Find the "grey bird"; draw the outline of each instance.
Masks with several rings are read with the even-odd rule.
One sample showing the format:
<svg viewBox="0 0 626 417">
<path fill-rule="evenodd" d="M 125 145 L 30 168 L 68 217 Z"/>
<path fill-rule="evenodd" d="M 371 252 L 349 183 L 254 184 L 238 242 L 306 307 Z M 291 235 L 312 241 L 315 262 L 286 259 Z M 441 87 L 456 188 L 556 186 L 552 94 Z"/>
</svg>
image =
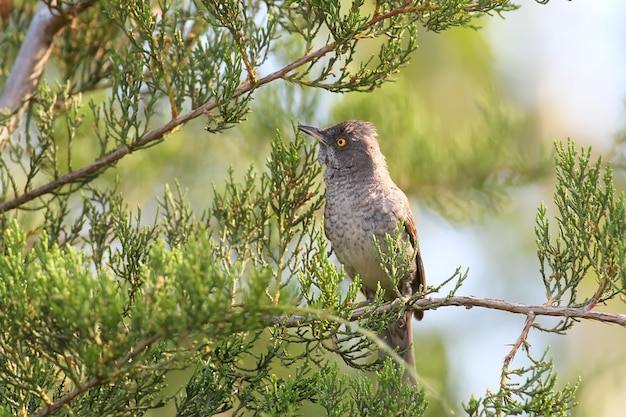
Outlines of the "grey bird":
<svg viewBox="0 0 626 417">
<path fill-rule="evenodd" d="M 411 259 L 410 272 L 399 281 L 398 292 L 406 298 L 425 289 L 425 273 L 418 246 L 418 236 L 414 218 L 411 211 L 407 197 L 391 179 L 384 156 L 380 150 L 375 127 L 369 122 L 350 120 L 324 129 L 308 126 L 298 126 L 299 130 L 315 138 L 319 143 L 318 161 L 325 166 L 324 177 L 326 188 L 324 220 L 324 230 L 338 259 L 352 279 L 358 275 L 362 282 L 363 292 L 368 300 L 373 300 L 378 282 L 385 291 L 385 298 L 390 301 L 396 298 L 393 283 L 381 267 L 381 260 L 373 241 L 374 235 L 384 251 L 384 234 L 393 236 L 399 224 L 404 224 L 401 239 L 408 239 Z M 409 311 L 400 319 L 391 323 L 379 336 L 393 349 L 397 350 L 405 362 L 404 380 L 414 385 L 416 381 L 406 369 L 415 367 L 411 321 L 413 314 Z M 415 315 L 418 320 L 422 318 L 424 312 L 416 310 Z"/>
</svg>

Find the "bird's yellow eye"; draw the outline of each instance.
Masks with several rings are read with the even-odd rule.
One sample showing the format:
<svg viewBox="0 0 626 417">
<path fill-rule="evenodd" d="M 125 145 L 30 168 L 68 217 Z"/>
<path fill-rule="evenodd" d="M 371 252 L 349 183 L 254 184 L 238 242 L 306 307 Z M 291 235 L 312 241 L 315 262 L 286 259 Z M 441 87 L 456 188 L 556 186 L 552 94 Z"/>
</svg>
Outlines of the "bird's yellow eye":
<svg viewBox="0 0 626 417">
<path fill-rule="evenodd" d="M 342 147 L 344 147 L 346 144 L 346 140 L 343 138 L 338 138 L 336 142 L 337 146 Z"/>
</svg>

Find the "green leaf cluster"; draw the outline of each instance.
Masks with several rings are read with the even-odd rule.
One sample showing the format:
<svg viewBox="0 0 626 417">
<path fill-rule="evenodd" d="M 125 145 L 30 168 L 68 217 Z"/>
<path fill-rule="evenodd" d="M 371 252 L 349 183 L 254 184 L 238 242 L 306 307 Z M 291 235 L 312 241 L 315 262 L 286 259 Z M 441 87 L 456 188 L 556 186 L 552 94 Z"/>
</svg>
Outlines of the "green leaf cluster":
<svg viewBox="0 0 626 417">
<path fill-rule="evenodd" d="M 561 388 L 556 386 L 557 379 L 551 359 L 546 359 L 547 349 L 543 354 L 541 358 L 537 359 L 531 356 L 528 345 L 523 346 L 531 365 L 514 369 L 504 369 L 500 386 L 497 392 L 488 390 L 484 397 L 478 398 L 472 397 L 463 407 L 469 417 L 492 417 L 514 415 L 546 416 L 569 416 L 576 403 L 574 395 L 580 383 L 580 379 L 573 387 L 568 384 Z"/>
<path fill-rule="evenodd" d="M 546 292 L 546 304 L 556 306 L 581 307 L 589 309 L 604 303 L 624 293 L 626 278 L 626 223 L 624 195 L 617 193 L 613 184 L 612 168 L 603 166 L 601 157 L 594 164 L 591 159 L 591 147 L 578 152 L 570 139 L 566 144 L 557 144 L 557 176 L 558 182 L 553 201 L 560 214 L 555 219 L 556 236 L 552 236 L 546 208 L 543 204 L 538 210 L 535 229 L 541 273 Z M 573 319 L 567 318 L 551 330 L 559 332 L 569 329 L 574 323 Z"/>
<path fill-rule="evenodd" d="M 276 417 L 302 415 L 299 409 L 303 404 L 309 409 L 318 410 L 319 414 L 334 417 L 353 416 L 386 417 L 390 415 L 422 416 L 425 410 L 426 404 L 423 393 L 402 385 L 401 375 L 392 364 L 391 360 L 387 360 L 381 370 L 376 373 L 379 384 L 373 384 L 371 380 L 361 376 L 354 377 L 340 374 L 339 368 L 335 365 L 326 365 L 316 372 L 306 366 L 298 369 L 294 379 L 272 377 L 269 384 L 252 399 L 253 393 L 239 390 L 241 398 L 251 399 L 247 403 L 255 403 L 255 415 Z M 229 391 L 222 389 L 215 391 L 209 388 L 217 385 L 215 379 L 216 374 L 214 365 L 207 363 L 195 372 L 185 392 L 176 398 L 177 415 L 186 416 L 209 415 L 226 410 L 217 406 L 220 399 L 229 397 Z M 234 416 L 245 415 L 240 406 L 235 408 Z M 231 379 L 229 389 L 236 389 L 232 385 L 238 381 Z"/>
<path fill-rule="evenodd" d="M 347 384 L 327 356 L 330 351 L 356 367 L 380 370 L 381 364 L 370 359 L 376 347 L 367 328 L 380 328 L 385 317 L 370 316 L 353 325 L 348 323 L 359 287 L 355 282 L 346 297 L 339 296 L 342 274 L 330 263 L 315 215 L 321 204 L 318 179 L 319 169 L 313 146 L 306 146 L 304 137 L 285 143 L 277 133 L 264 172 L 250 168 L 241 184 L 230 178 L 221 192 L 216 185 L 214 203 L 199 220 L 192 215 L 180 189 L 175 196 L 169 189 L 160 200 L 161 212 L 154 223 L 144 226 L 140 210 L 133 216 L 119 197 L 94 191 L 83 199 L 83 208 L 74 223 L 52 222 L 41 236 L 30 235 L 14 220 L 5 227 L 0 264 L 0 299 L 4 300 L 0 318 L 0 370 L 0 401 L 14 413 L 50 415 L 65 407 L 77 415 L 139 413 L 169 402 L 161 393 L 171 370 L 194 369 L 194 377 L 174 397 L 181 414 L 192 415 L 201 407 L 205 415 L 233 409 L 236 414 L 252 410 L 259 415 L 291 415 L 305 403 L 327 404 L 332 393 L 344 384 L 362 396 L 343 398 L 343 407 L 365 410 L 368 392 L 386 390 L 363 380 Z M 387 407 L 423 409 L 423 402 L 407 404 L 408 399 L 423 395 L 407 387 Z M 381 385 L 399 387 L 401 379 L 392 370 L 381 369 Z M 302 323 L 286 323 L 290 314 L 302 314 Z M 279 377 L 276 373 L 282 367 L 295 370 L 291 376 Z M 304 287 L 303 293 L 294 289 L 295 276 Z M 383 408 L 363 413 L 381 415 Z"/>
<path fill-rule="evenodd" d="M 323 202 L 315 150 L 299 137 L 287 142 L 277 133 L 271 145 L 271 154 L 262 170 L 252 167 L 240 179 L 233 168 L 223 185 L 214 185 L 211 201 L 201 215 L 195 215 L 181 186 L 166 187 L 155 212 L 130 208 L 115 186 L 105 187 L 93 180 L 120 161 L 159 143 L 194 118 L 206 116 L 206 129 L 215 134 L 244 121 L 257 88 L 277 80 L 339 92 L 376 89 L 405 66 L 416 47 L 418 26 L 437 32 L 458 25 L 470 26 L 475 16 L 515 9 L 509 1 L 326 1 L 138 1 L 112 0 L 95 2 L 75 16 L 68 12 L 75 3 L 58 1 L 53 8 L 69 22 L 53 44 L 51 73 L 25 101 L 28 108 L 21 127 L 2 148 L 0 177 L 0 415 L 138 415 L 173 402 L 179 415 L 298 415 L 312 406 L 322 415 L 422 415 L 427 405 L 421 388 L 406 387 L 390 360 L 375 359 L 380 342 L 373 335 L 410 305 L 388 306 L 380 291 L 374 302 L 356 312 L 359 279 L 342 288 L 343 272 L 333 264 L 316 216 Z M 591 162 L 590 150 L 578 154 L 570 143 L 557 147 L 556 237 L 552 237 L 546 207 L 539 208 L 536 231 L 541 272 L 549 305 L 591 309 L 624 293 L 624 200 L 614 192 L 611 169 Z M 549 358 L 533 359 L 523 339 L 529 365 L 511 370 L 504 365 L 498 390 L 470 400 L 464 409 L 468 415 L 565 415 L 573 407 L 575 386 L 558 387 Z M 38 2 L 24 0 L 11 9 L 11 23 L 0 34 L 0 80 L 5 81 Z M 395 235 L 380 243 L 383 262 L 391 276 L 403 276 L 407 252 Z M 506 166 L 498 172 L 479 170 L 462 185 L 471 188 L 516 183 L 515 174 L 506 174 Z M 475 133 L 477 149 L 493 147 L 509 120 L 498 112 L 484 114 L 495 128 Z M 173 370 L 192 375 L 174 394 L 163 393 Z M 444 302 L 452 298 L 468 275 L 460 270 L 430 294 L 456 278 L 456 285 Z M 358 371 L 372 370 L 371 379 L 338 366 L 337 358 Z M 575 323 L 567 318 L 549 331 L 564 332 Z M 470 168 L 483 156 L 481 151 L 466 160 Z M 0 123 L 7 125 L 11 115 L 3 110 Z M 503 151 L 485 165 L 501 168 L 497 160 Z M 377 54 L 362 57 L 367 47 L 374 47 Z M 594 278 L 591 292 L 583 287 Z"/>
</svg>

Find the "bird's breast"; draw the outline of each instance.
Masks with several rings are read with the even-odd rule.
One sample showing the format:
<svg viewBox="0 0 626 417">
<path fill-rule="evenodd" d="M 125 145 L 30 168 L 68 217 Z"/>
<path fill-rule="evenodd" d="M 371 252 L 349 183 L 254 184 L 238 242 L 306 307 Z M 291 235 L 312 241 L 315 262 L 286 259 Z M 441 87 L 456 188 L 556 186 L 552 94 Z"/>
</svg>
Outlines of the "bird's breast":
<svg viewBox="0 0 626 417">
<path fill-rule="evenodd" d="M 373 241 L 373 235 L 382 243 L 386 232 L 392 235 L 399 220 L 394 215 L 387 207 L 384 194 L 376 186 L 354 180 L 352 183 L 327 184 L 325 213 L 324 224 L 325 232 L 339 261 L 343 264 L 347 272 L 351 277 L 360 276 L 363 286 L 371 290 L 375 290 L 379 281 L 384 289 L 393 290 L 393 284 L 380 266 L 380 258 Z"/>
</svg>

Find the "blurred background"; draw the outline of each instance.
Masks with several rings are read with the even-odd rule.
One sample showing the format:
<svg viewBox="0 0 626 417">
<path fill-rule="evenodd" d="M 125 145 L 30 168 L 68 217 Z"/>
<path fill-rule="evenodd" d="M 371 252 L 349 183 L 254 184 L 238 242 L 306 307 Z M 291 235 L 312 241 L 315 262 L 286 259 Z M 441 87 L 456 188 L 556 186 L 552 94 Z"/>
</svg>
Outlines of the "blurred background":
<svg viewBox="0 0 626 417">
<path fill-rule="evenodd" d="M 165 184 L 180 183 L 198 214 L 210 204 L 213 183 L 220 188 L 230 165 L 240 177 L 251 163 L 262 168 L 277 128 L 286 139 L 294 136 L 292 123 L 326 126 L 351 118 L 369 120 L 378 127 L 381 146 L 397 184 L 409 194 L 417 221 L 428 283 L 435 286 L 451 275 L 458 266 L 469 269 L 469 277 L 459 294 L 496 298 L 528 304 L 543 304 L 545 297 L 536 255 L 534 225 L 537 208 L 543 200 L 552 216 L 557 212 L 551 204 L 554 189 L 553 144 L 571 137 L 578 147 L 592 145 L 594 154 L 622 164 L 618 138 L 624 136 L 626 84 L 626 2 L 619 0 L 592 2 L 553 0 L 546 5 L 524 0 L 517 11 L 476 21 L 481 30 L 455 29 L 439 34 L 420 31 L 419 46 L 409 66 L 399 73 L 395 81 L 374 92 L 339 95 L 310 90 L 277 82 L 258 91 L 247 121 L 222 135 L 213 135 L 203 130 L 204 120 L 196 120 L 158 146 L 125 159 L 107 176 L 124 178 L 120 187 L 130 206 L 142 206 L 146 220 Z M 427 385 L 431 416 L 448 415 L 472 394 L 483 395 L 488 388 L 497 389 L 502 362 L 522 330 L 525 317 L 485 310 L 448 307 L 427 313 L 423 321 L 415 325 L 418 370 Z M 528 339 L 537 358 L 548 346 L 554 359 L 560 386 L 582 377 L 575 416 L 622 417 L 626 408 L 625 358 L 626 332 L 617 327 L 583 321 L 566 336 L 548 335 L 532 330 Z M 623 172 L 615 172 L 618 191 L 624 189 Z M 261 72 L 262 76 L 281 64 L 277 60 Z M 606 310 L 626 312 L 619 302 Z M 520 351 L 516 366 L 524 365 L 524 354 Z"/>
</svg>

